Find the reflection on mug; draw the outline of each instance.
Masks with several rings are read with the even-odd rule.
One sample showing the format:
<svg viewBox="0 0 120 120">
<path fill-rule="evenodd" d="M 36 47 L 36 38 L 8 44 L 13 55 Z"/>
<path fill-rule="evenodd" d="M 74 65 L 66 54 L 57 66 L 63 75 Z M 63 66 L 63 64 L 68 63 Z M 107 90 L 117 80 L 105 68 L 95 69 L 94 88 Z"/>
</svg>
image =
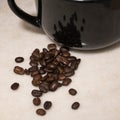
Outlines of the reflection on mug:
<svg viewBox="0 0 120 120">
<path fill-rule="evenodd" d="M 77 22 L 78 19 L 77 16 L 76 12 L 74 12 L 69 19 L 69 20 L 66 24 L 66 17 L 64 14 L 63 19 L 63 23 L 59 20 L 57 24 L 58 25 L 54 24 L 54 29 L 55 33 L 53 35 L 56 41 L 70 47 L 82 47 L 81 36 L 81 32 L 84 32 L 84 27 L 82 26 L 81 25 L 80 30 L 78 30 L 76 25 L 75 22 Z M 85 19 L 82 20 L 83 26 L 85 23 Z"/>
</svg>

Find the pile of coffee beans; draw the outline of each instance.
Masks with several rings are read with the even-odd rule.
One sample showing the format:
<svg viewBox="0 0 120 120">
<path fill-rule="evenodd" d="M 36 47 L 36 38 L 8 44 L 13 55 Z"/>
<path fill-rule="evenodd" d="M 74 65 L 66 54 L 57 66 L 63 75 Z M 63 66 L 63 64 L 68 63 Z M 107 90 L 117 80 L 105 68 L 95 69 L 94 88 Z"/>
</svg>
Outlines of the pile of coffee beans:
<svg viewBox="0 0 120 120">
<path fill-rule="evenodd" d="M 41 52 L 37 47 L 34 51 L 33 51 L 30 57 L 30 61 L 29 63 L 30 67 L 26 69 L 23 68 L 19 66 L 15 66 L 14 69 L 14 73 L 21 75 L 30 75 L 32 78 L 32 85 L 36 87 L 36 89 L 34 89 L 31 91 L 31 95 L 35 98 L 33 98 L 33 103 L 35 106 L 39 106 L 41 104 L 41 100 L 40 97 L 49 92 L 53 92 L 62 87 L 63 86 L 68 86 L 72 81 L 70 77 L 74 75 L 75 74 L 75 70 L 77 70 L 79 64 L 81 60 L 82 59 L 77 59 L 76 57 L 71 55 L 68 48 L 66 47 L 60 47 L 59 50 L 55 44 L 48 44 L 47 48 L 43 48 Z M 43 108 L 40 108 L 36 110 L 36 112 L 37 114 L 42 116 L 46 114 L 46 111 L 52 107 L 52 102 L 50 101 L 46 101 L 43 106 Z M 14 59 L 16 63 L 20 63 L 24 61 L 24 58 L 22 57 L 18 57 Z M 74 102 L 72 106 L 72 109 L 76 109 L 81 105 L 77 102 Z M 78 92 L 74 89 L 70 89 L 69 92 L 72 95 L 76 95 L 77 93 Z M 14 90 L 18 88 L 18 84 L 15 83 L 10 87 Z"/>
</svg>

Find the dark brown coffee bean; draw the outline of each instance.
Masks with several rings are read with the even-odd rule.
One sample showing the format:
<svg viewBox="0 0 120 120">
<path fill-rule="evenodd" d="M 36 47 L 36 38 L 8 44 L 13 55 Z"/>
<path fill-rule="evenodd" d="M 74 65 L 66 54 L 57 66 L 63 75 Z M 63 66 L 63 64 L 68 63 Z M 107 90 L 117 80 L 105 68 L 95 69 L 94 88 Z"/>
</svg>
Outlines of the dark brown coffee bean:
<svg viewBox="0 0 120 120">
<path fill-rule="evenodd" d="M 69 56 L 68 59 L 68 61 L 72 61 L 70 62 L 75 61 L 76 61 L 76 57 L 72 56 Z"/>
<path fill-rule="evenodd" d="M 13 90 L 17 90 L 19 86 L 19 83 L 13 83 L 11 86 L 12 91 Z"/>
<path fill-rule="evenodd" d="M 47 78 L 46 81 L 49 82 L 53 82 L 55 80 L 54 76 L 51 76 Z"/>
<path fill-rule="evenodd" d="M 37 109 L 36 112 L 38 115 L 43 116 L 47 113 L 46 112 L 44 109 L 40 108 L 41 109 Z"/>
<path fill-rule="evenodd" d="M 32 66 L 38 66 L 38 62 L 34 61 L 30 61 L 29 65 L 30 64 Z"/>
<path fill-rule="evenodd" d="M 49 73 L 51 73 L 55 70 L 53 69 L 51 69 L 47 67 L 45 67 L 44 70 Z"/>
<path fill-rule="evenodd" d="M 28 69 L 30 72 L 34 72 L 38 70 L 38 67 L 37 66 L 33 66 Z"/>
<path fill-rule="evenodd" d="M 43 59 L 44 55 L 42 52 L 40 53 L 39 54 L 39 58 L 40 60 Z"/>
<path fill-rule="evenodd" d="M 69 88 L 69 94 L 74 96 L 75 94 L 76 96 L 77 92 L 75 89 L 71 88 L 70 90 Z"/>
<path fill-rule="evenodd" d="M 60 74 L 64 72 L 64 68 L 60 66 L 57 66 L 57 70 L 58 70 Z"/>
<path fill-rule="evenodd" d="M 37 80 L 41 80 L 42 78 L 43 77 L 39 74 L 36 75 L 32 77 L 34 78 L 32 79 Z"/>
<path fill-rule="evenodd" d="M 41 67 L 39 70 L 40 75 L 41 74 L 45 74 L 46 73 L 44 69 L 44 68 Z"/>
<path fill-rule="evenodd" d="M 32 83 L 32 85 L 38 87 L 36 86 L 40 86 L 38 85 L 42 82 L 38 80 L 34 80 L 33 78 Z"/>
<path fill-rule="evenodd" d="M 78 102 L 74 102 L 71 107 L 71 108 L 75 110 L 79 108 L 80 107 L 80 103 Z"/>
<path fill-rule="evenodd" d="M 68 65 L 69 63 L 69 61 L 67 60 L 68 59 L 62 56 L 58 55 L 56 58 L 57 61 L 65 65 Z"/>
<path fill-rule="evenodd" d="M 70 53 L 66 51 L 61 54 L 65 57 L 69 57 L 70 55 Z"/>
<path fill-rule="evenodd" d="M 69 85 L 72 81 L 70 78 L 65 78 L 62 83 L 63 86 L 65 86 Z"/>
<path fill-rule="evenodd" d="M 39 71 L 33 71 L 35 72 L 31 72 L 31 76 L 33 77 L 37 75 L 39 75 Z"/>
<path fill-rule="evenodd" d="M 31 94 L 35 97 L 41 97 L 42 96 L 42 92 L 38 90 L 32 90 Z"/>
<path fill-rule="evenodd" d="M 36 60 L 39 60 L 39 53 L 40 53 L 39 49 L 36 48 L 33 52 L 32 55 Z"/>
<path fill-rule="evenodd" d="M 40 98 L 36 97 L 38 98 L 34 98 L 33 100 L 33 104 L 37 106 L 41 104 L 41 102 Z"/>
<path fill-rule="evenodd" d="M 15 60 L 16 63 L 20 63 L 24 61 L 24 58 L 22 57 L 16 57 Z"/>
<path fill-rule="evenodd" d="M 43 52 L 45 55 L 48 51 L 46 48 L 43 48 Z"/>
<path fill-rule="evenodd" d="M 73 71 L 66 73 L 65 74 L 66 77 L 70 77 L 74 75 L 76 73 Z"/>
<path fill-rule="evenodd" d="M 53 49 L 49 51 L 55 58 L 59 53 L 60 52 L 56 49 Z"/>
<path fill-rule="evenodd" d="M 48 110 L 49 109 L 52 107 L 52 102 L 50 101 L 46 101 L 44 104 L 44 109 Z"/>
<path fill-rule="evenodd" d="M 61 53 L 62 52 L 66 52 L 67 51 L 68 53 L 69 49 L 68 47 L 64 47 L 64 46 L 60 48 Z"/>
<path fill-rule="evenodd" d="M 65 67 L 64 68 L 64 73 L 68 73 L 73 71 L 73 69 L 71 67 L 67 66 Z"/>
<path fill-rule="evenodd" d="M 39 88 L 41 92 L 46 93 L 49 91 L 49 83 L 45 82 L 43 82 L 39 84 Z"/>
<path fill-rule="evenodd" d="M 42 77 L 41 80 L 42 81 L 46 81 L 48 77 L 47 75 L 46 75 Z"/>
<path fill-rule="evenodd" d="M 65 79 L 65 75 L 63 74 L 59 74 L 58 76 L 58 80 L 64 80 Z"/>
<path fill-rule="evenodd" d="M 14 72 L 17 74 L 21 75 L 25 74 L 25 70 L 21 67 L 17 66 L 14 67 Z"/>
<path fill-rule="evenodd" d="M 51 69 L 56 69 L 56 65 L 52 63 L 50 63 L 46 66 Z"/>
<path fill-rule="evenodd" d="M 46 65 L 46 63 L 44 59 L 42 59 L 38 62 L 40 62 L 40 65 L 45 67 Z"/>
<path fill-rule="evenodd" d="M 50 85 L 50 89 L 49 87 L 50 91 L 56 91 L 59 86 L 59 83 L 56 81 L 52 82 Z"/>
<path fill-rule="evenodd" d="M 25 73 L 26 75 L 30 75 L 30 71 L 27 69 L 25 69 Z"/>
<path fill-rule="evenodd" d="M 75 69 L 77 69 L 81 61 L 81 59 L 77 59 L 75 67 Z"/>
<path fill-rule="evenodd" d="M 47 46 L 49 50 L 56 49 L 56 45 L 54 44 L 48 44 L 48 46 Z"/>
</svg>

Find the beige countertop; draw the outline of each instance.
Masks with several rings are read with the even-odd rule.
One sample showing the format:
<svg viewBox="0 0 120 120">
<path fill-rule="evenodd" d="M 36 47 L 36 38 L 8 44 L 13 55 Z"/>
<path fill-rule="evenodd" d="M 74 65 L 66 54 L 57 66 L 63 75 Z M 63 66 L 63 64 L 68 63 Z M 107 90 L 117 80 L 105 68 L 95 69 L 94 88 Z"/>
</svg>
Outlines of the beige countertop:
<svg viewBox="0 0 120 120">
<path fill-rule="evenodd" d="M 34 87 L 31 84 L 31 77 L 27 76 L 21 76 L 14 74 L 13 70 L 14 66 L 18 65 L 24 67 L 29 67 L 29 57 L 32 51 L 36 48 L 42 49 L 42 48 L 47 46 L 47 44 L 52 42 L 44 33 L 43 31 L 21 20 L 12 13 L 7 4 L 7 0 L 1 0 L 0 5 L 0 120 L 120 120 L 120 43 L 118 43 L 105 49 L 94 51 L 71 51 L 71 54 L 81 59 L 82 61 L 76 73 L 72 78 L 73 81 L 70 86 L 61 88 L 54 93 L 50 93 L 41 98 L 43 102 L 42 103 L 41 107 L 44 101 L 49 100 L 53 101 L 53 106 L 51 110 L 48 111 L 46 116 L 42 117 L 35 115 L 35 110 L 40 107 L 33 106 L 32 101 L 33 97 L 31 95 L 31 91 Z M 30 0 L 22 1 L 16 0 L 17 3 L 25 10 L 32 14 L 36 13 L 34 1 Z M 78 101 L 81 103 L 81 107 L 77 111 L 73 111 L 70 107 L 73 101 Z M 77 96 L 72 97 L 67 93 L 70 87 L 76 88 L 78 92 Z M 12 91 L 9 86 L 14 82 L 20 82 L 20 88 L 16 91 Z M 25 59 L 24 63 L 16 64 L 14 60 L 16 56 L 23 56 Z"/>
</svg>

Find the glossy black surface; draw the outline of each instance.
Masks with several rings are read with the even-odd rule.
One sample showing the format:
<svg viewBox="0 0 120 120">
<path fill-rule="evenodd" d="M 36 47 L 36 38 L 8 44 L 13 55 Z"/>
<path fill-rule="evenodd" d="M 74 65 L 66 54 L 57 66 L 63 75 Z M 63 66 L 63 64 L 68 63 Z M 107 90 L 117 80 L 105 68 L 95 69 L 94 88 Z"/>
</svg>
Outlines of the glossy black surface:
<svg viewBox="0 0 120 120">
<path fill-rule="evenodd" d="M 42 23 L 42 27 L 48 36 L 58 42 L 67 46 L 77 49 L 86 50 L 97 49 L 105 47 L 110 45 L 118 41 L 120 41 L 120 1 L 118 0 L 67 0 L 39 0 L 39 5 L 42 6 L 42 10 L 40 6 L 39 9 L 39 16 L 37 17 Z M 14 0 L 9 0 L 12 1 Z"/>
</svg>

